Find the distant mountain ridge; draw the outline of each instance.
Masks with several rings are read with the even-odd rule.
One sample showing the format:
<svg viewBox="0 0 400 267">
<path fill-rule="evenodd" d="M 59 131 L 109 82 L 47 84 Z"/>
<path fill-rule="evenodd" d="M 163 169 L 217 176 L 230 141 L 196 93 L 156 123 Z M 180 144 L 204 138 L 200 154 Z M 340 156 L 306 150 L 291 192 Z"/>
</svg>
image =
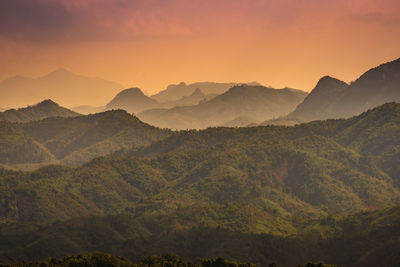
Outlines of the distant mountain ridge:
<svg viewBox="0 0 400 267">
<path fill-rule="evenodd" d="M 7 110 L 3 112 L 0 112 L 0 121 L 19 122 L 25 122 L 41 120 L 50 117 L 70 117 L 79 116 L 80 114 L 60 106 L 56 103 L 49 99 L 47 99 L 35 105 L 24 108 L 14 109 Z"/>
<path fill-rule="evenodd" d="M 242 85 L 232 87 L 226 92 L 213 98 L 208 101 L 202 102 L 195 106 L 177 107 L 169 109 L 158 109 L 148 110 L 138 114 L 139 118 L 146 122 L 159 127 L 171 128 L 176 129 L 205 128 L 213 126 L 221 126 L 230 121 L 237 119 L 238 117 L 245 116 L 252 118 L 252 121 L 261 121 L 267 118 L 278 117 L 288 113 L 292 110 L 306 97 L 307 93 L 302 91 L 287 88 L 281 89 L 276 89 L 260 86 L 255 86 Z"/>
<path fill-rule="evenodd" d="M 146 96 L 138 87 L 131 88 L 125 89 L 117 94 L 106 106 L 106 109 L 123 109 L 131 113 L 138 113 L 145 110 L 158 107 L 159 103 L 155 100 L 147 96 Z"/>
<path fill-rule="evenodd" d="M 316 86 L 304 100 L 302 103 L 297 106 L 295 110 L 288 115 L 276 120 L 268 120 L 262 124 L 288 124 L 333 118 L 346 118 L 360 114 L 365 111 L 388 102 L 400 102 L 400 57 L 399 59 L 380 65 L 367 71 L 356 80 L 349 84 L 334 78 L 326 76 L 320 79 Z"/>
<path fill-rule="evenodd" d="M 217 94 L 204 94 L 198 87 L 191 95 L 183 96 L 179 99 L 173 101 L 159 102 L 145 95 L 140 88 L 134 87 L 136 88 L 131 88 L 125 89 L 118 93 L 104 108 L 104 110 L 119 109 L 123 109 L 131 113 L 135 113 L 136 114 L 148 110 L 154 109 L 171 108 L 183 106 L 189 106 L 196 105 L 203 101 L 203 102 L 214 98 Z M 89 107 L 88 110 L 94 110 L 94 108 Z"/>
<path fill-rule="evenodd" d="M 44 76 L 35 79 L 19 76 L 15 76 L 0 82 L 0 106 L 4 108 L 11 108 L 25 106 L 49 98 L 65 106 L 92 105 L 104 105 L 114 95 L 123 88 L 120 84 L 95 77 L 87 77 L 75 74 L 63 68 L 60 68 Z"/>
<path fill-rule="evenodd" d="M 241 84 L 245 83 L 234 83 L 232 82 L 228 83 L 206 82 L 199 82 L 188 84 L 182 82 L 176 85 L 172 84 L 167 86 L 167 88 L 161 91 L 156 94 L 151 96 L 154 99 L 160 102 L 176 101 L 182 98 L 182 97 L 191 95 L 195 90 L 199 89 L 205 94 L 215 94 L 219 95 L 225 92 L 232 87 Z M 246 84 L 255 86 L 259 86 L 260 84 L 256 82 L 251 82 Z"/>
</svg>

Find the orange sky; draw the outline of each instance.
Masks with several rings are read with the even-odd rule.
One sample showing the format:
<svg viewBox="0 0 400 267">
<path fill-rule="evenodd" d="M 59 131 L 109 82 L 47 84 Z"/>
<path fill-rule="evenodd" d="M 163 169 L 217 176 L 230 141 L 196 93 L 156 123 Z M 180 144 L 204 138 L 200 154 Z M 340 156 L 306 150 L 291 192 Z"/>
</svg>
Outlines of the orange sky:
<svg viewBox="0 0 400 267">
<path fill-rule="evenodd" d="M 138 86 L 148 93 L 155 93 L 171 83 L 204 81 L 235 82 L 257 81 L 263 84 L 278 87 L 288 86 L 310 91 L 321 76 L 330 75 L 346 81 L 352 81 L 369 68 L 400 57 L 400 1 L 396 0 L 246 0 L 82 0 L 78 1 L 64 0 L 1 0 L 0 5 L 0 81 L 16 74 L 34 77 L 43 75 L 59 67 L 64 67 L 76 73 L 91 76 L 96 76 L 122 83 L 125 87 Z"/>
</svg>

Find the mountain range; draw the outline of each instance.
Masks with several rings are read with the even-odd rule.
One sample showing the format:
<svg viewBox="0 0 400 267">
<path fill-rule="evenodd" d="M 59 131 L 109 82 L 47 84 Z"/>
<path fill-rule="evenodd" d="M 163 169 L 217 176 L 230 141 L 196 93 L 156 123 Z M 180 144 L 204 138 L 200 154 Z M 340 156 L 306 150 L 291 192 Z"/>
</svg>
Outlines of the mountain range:
<svg viewBox="0 0 400 267">
<path fill-rule="evenodd" d="M 33 104 L 41 101 L 44 99 L 51 99 L 65 106 L 92 105 L 104 105 L 114 95 L 123 88 L 120 84 L 108 81 L 98 78 L 87 77 L 75 74 L 65 69 L 60 68 L 44 76 L 35 79 L 21 76 L 16 76 L 0 82 L 0 106 L 4 108 L 14 108 Z"/>
<path fill-rule="evenodd" d="M 383 64 L 366 72 L 353 82 L 349 84 L 334 78 L 327 76 L 320 79 L 316 86 L 304 100 L 301 104 L 299 104 L 293 112 L 276 120 L 267 121 L 263 124 L 291 124 L 316 120 L 335 118 L 347 118 L 361 113 L 371 108 L 373 108 L 388 102 L 400 102 L 400 59 Z"/>
<path fill-rule="evenodd" d="M 276 89 L 260 86 L 255 86 L 242 85 L 231 87 L 228 91 L 213 98 L 193 106 L 177 107 L 169 109 L 151 109 L 138 114 L 140 119 L 150 124 L 160 127 L 178 129 L 198 129 L 216 126 L 220 126 L 230 122 L 236 122 L 235 119 L 245 116 L 250 118 L 249 121 L 262 121 L 268 118 L 278 117 L 288 113 L 292 110 L 306 97 L 307 93 L 302 91 L 288 88 L 280 89 Z"/>
<path fill-rule="evenodd" d="M 214 94 L 218 95 L 224 93 L 229 89 L 240 84 L 245 84 L 243 83 L 232 83 L 234 82 L 227 83 L 205 82 L 199 82 L 188 84 L 182 82 L 176 85 L 172 84 L 167 86 L 167 88 L 159 92 L 151 97 L 159 102 L 166 102 L 175 101 L 180 99 L 185 96 L 189 96 L 198 89 L 199 89 L 207 95 L 210 94 Z M 248 85 L 259 86 L 260 84 L 256 82 L 245 83 Z"/>
<path fill-rule="evenodd" d="M 231 260 L 204 260 L 207 266 L 255 266 L 232 262 L 252 262 L 260 266 L 295 266 L 308 262 L 325 262 L 343 267 L 400 266 L 400 107 L 398 102 L 400 59 L 370 70 L 350 84 L 328 76 L 322 77 L 310 94 L 294 89 L 276 89 L 255 85 L 237 85 L 215 96 L 196 84 L 188 94 L 177 96 L 174 88 L 160 95 L 171 100 L 160 100 L 144 95 L 139 88 L 126 89 L 115 96 L 106 108 L 110 110 L 88 115 L 82 115 L 62 107 L 51 100 L 45 100 L 33 106 L 0 112 L 0 264 L 31 261 L 31 266 L 71 262 L 73 266 L 105 262 L 107 266 L 132 265 L 128 260 L 149 266 L 194 266 L 186 261 L 221 257 Z M 183 260 L 169 254 L 142 259 L 146 256 L 176 252 Z M 118 256 L 99 253 L 87 254 L 96 251 L 112 253 Z M 330 266 L 310 263 L 307 267 Z M 256 124 L 267 119 L 265 127 Z M 174 131 L 157 127 L 185 129 Z M 292 126 L 269 125 L 273 124 L 296 124 Z"/>
<path fill-rule="evenodd" d="M 205 94 L 198 88 L 193 91 L 193 93 L 187 96 L 183 96 L 177 100 L 163 102 L 159 102 L 147 96 L 138 88 L 130 88 L 122 91 L 115 96 L 107 105 L 104 109 L 123 109 L 131 113 L 135 113 L 136 114 L 147 110 L 159 108 L 170 108 L 184 106 L 190 106 L 199 104 L 200 102 L 204 102 L 209 100 L 218 95 L 214 94 Z"/>
<path fill-rule="evenodd" d="M 242 261 L 251 261 L 263 265 L 274 261 L 289 266 L 308 260 L 319 260 L 343 266 L 373 266 L 386 254 L 384 267 L 398 262 L 399 233 L 400 175 L 399 163 L 400 104 L 389 103 L 349 119 L 317 121 L 292 127 L 276 126 L 241 128 L 214 128 L 175 132 L 163 131 L 152 127 L 155 137 L 145 145 L 117 151 L 110 155 L 94 159 L 78 167 L 49 166 L 30 172 L 1 169 L 0 182 L 1 223 L 0 230 L 0 259 L 8 262 L 18 260 L 36 260 L 49 256 L 57 257 L 96 250 L 108 251 L 134 259 L 145 255 L 176 252 L 187 258 L 217 255 Z M 110 111 L 101 114 L 68 118 L 53 118 L 21 124 L 24 133 L 59 157 L 82 150 L 106 136 L 116 136 L 108 131 L 119 133 L 129 121 L 136 121 L 127 133 L 137 130 L 139 120 L 123 111 Z M 76 131 L 64 133 L 66 129 L 77 127 Z M 123 123 L 109 126 L 123 117 Z M 89 130 L 82 131 L 91 120 Z M 104 124 L 98 121 L 109 117 Z M 130 139 L 125 136 L 118 141 Z"/>
</svg>

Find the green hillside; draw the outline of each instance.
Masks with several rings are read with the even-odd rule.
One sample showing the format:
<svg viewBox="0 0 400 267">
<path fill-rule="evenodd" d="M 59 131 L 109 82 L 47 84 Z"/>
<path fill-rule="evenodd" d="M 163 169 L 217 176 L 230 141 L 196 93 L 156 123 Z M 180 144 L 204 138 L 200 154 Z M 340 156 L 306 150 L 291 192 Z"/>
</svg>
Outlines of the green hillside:
<svg viewBox="0 0 400 267">
<path fill-rule="evenodd" d="M 79 116 L 80 114 L 63 107 L 62 107 L 50 100 L 45 100 L 35 105 L 26 107 L 27 108 L 13 109 L 7 110 L 3 112 L 0 112 L 0 121 L 19 122 L 24 122 L 35 121 L 43 119 L 50 117 L 72 117 Z"/>
<path fill-rule="evenodd" d="M 49 255 L 61 258 L 67 255 L 97 251 L 107 251 L 117 255 L 126 257 L 135 262 L 150 254 L 178 253 L 188 260 L 220 257 L 243 262 L 253 262 L 263 267 L 275 261 L 281 266 L 297 266 L 301 263 L 314 262 L 327 262 L 343 267 L 358 266 L 397 266 L 400 261 L 398 250 L 400 243 L 400 210 L 398 206 L 377 211 L 362 212 L 347 216 L 330 216 L 306 221 L 298 224 L 298 234 L 283 236 L 272 234 L 256 234 L 230 230 L 224 227 L 212 227 L 204 225 L 193 225 L 185 230 L 168 223 L 186 215 L 188 219 L 193 214 L 177 210 L 177 216 L 171 218 L 149 212 L 141 216 L 125 213 L 111 216 L 79 218 L 63 222 L 58 222 L 46 227 L 32 224 L 17 224 L 3 227 L 1 233 L 0 260 L 4 262 L 12 262 L 24 260 L 43 260 Z"/>
<path fill-rule="evenodd" d="M 115 110 L 92 115 L 71 117 L 71 118 L 54 117 L 22 124 L 18 123 L 14 123 L 0 122 L 0 145 L 2 149 L 0 153 L 0 163 L 30 169 L 29 164 L 35 163 L 46 164 L 55 163 L 80 164 L 98 156 L 106 155 L 121 149 L 127 149 L 146 145 L 156 140 L 162 139 L 170 134 L 170 131 L 156 128 L 140 121 L 135 117 L 121 110 Z"/>
<path fill-rule="evenodd" d="M 0 259 L 9 262 L 21 260 L 41 260 L 49 256 L 59 257 L 99 250 L 125 256 L 136 262 L 146 255 L 165 253 L 176 253 L 188 259 L 199 257 L 220 257 L 264 265 L 275 261 L 285 266 L 296 266 L 300 263 L 323 261 L 344 266 L 375 266 L 382 261 L 382 266 L 393 266 L 399 259 L 396 253 L 399 243 L 399 219 L 400 190 L 398 162 L 400 131 L 400 104 L 389 103 L 350 119 L 317 121 L 291 127 L 275 126 L 240 128 L 214 128 L 175 132 L 161 130 L 145 124 L 123 111 L 111 111 L 94 115 L 71 118 L 53 118 L 25 124 L 7 124 L 17 127 L 21 140 L 32 138 L 58 159 L 66 160 L 76 152 L 79 156 L 86 147 L 97 146 L 107 140 L 119 150 L 111 155 L 96 158 L 78 167 L 48 166 L 31 172 L 0 170 L 0 223 Z M 121 144 L 121 140 L 129 141 L 133 148 Z M 95 150 L 98 155 L 104 150 Z"/>
</svg>

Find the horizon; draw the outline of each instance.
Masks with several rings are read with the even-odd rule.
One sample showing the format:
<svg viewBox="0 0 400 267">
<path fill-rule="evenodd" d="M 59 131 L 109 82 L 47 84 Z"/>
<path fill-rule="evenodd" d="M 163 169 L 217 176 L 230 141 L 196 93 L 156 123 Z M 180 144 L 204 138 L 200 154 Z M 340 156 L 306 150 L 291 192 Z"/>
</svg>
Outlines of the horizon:
<svg viewBox="0 0 400 267">
<path fill-rule="evenodd" d="M 124 88 L 123 90 L 133 88 L 139 88 L 145 95 L 150 97 L 155 95 L 167 89 L 168 86 L 173 85 L 178 85 L 184 83 L 187 85 L 195 83 L 235 83 L 239 85 L 241 84 L 258 83 L 262 86 L 267 87 L 271 87 L 275 89 L 281 89 L 288 88 L 300 90 L 309 93 L 312 91 L 317 84 L 319 80 L 327 76 L 334 78 L 349 84 L 359 78 L 363 74 L 369 70 L 384 64 L 395 61 L 400 60 L 400 57 L 392 59 L 386 62 L 382 62 L 369 67 L 363 71 L 354 78 L 349 80 L 344 80 L 339 77 L 336 77 L 329 74 L 322 75 L 315 83 L 311 88 L 300 88 L 286 85 L 279 87 L 275 87 L 269 84 L 265 84 L 255 80 L 253 81 L 240 81 L 242 82 L 234 81 L 220 81 L 204 80 L 188 81 L 182 80 L 178 82 L 167 84 L 163 87 L 158 90 L 159 91 L 150 92 L 144 88 L 139 87 L 134 84 L 128 85 L 118 82 L 120 81 L 108 80 L 97 75 L 93 76 L 88 76 L 81 73 L 78 73 L 73 70 L 63 67 L 58 67 L 54 69 L 47 73 L 42 74 L 37 76 L 26 76 L 18 74 L 8 77 L 0 81 L 1 83 L 14 78 L 20 78 L 39 79 L 58 71 L 65 71 L 71 73 L 75 75 L 81 76 L 89 78 L 94 78 L 108 81 L 113 82 L 119 84 Z"/>
<path fill-rule="evenodd" d="M 27 0 L 17 1 L 6 0 L 0 2 L 0 49 L 5 52 L 0 57 L 0 81 L 16 75 L 31 77 L 42 76 L 60 67 L 65 68 L 76 74 L 91 77 L 97 77 L 122 84 L 126 88 L 135 86 L 140 88 L 150 96 L 164 89 L 170 84 L 176 84 L 182 81 L 189 83 L 202 81 L 221 82 L 244 82 L 255 81 L 276 88 L 291 87 L 309 92 L 321 77 L 328 75 L 349 83 L 371 67 L 399 58 L 400 24 L 400 2 L 392 0 L 377 2 L 371 0 L 333 1 L 325 2 L 310 0 L 301 2 L 283 1 L 194 1 L 170 0 L 162 2 L 137 0 L 128 2 L 120 0 L 111 2 L 100 0 L 88 0 L 77 3 L 67 1 Z"/>
</svg>

